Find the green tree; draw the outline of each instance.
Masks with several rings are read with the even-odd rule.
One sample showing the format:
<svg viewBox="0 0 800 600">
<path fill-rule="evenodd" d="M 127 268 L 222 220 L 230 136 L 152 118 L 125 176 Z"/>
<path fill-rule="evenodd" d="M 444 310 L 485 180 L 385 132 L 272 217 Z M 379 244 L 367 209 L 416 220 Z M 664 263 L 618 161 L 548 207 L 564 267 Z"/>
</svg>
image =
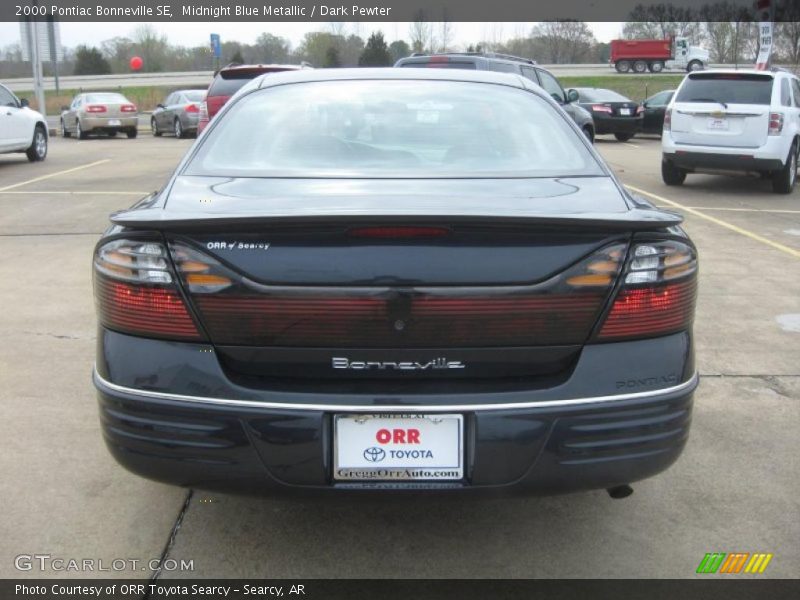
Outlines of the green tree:
<svg viewBox="0 0 800 600">
<path fill-rule="evenodd" d="M 373 32 L 368 39 L 365 47 L 359 58 L 359 66 L 370 66 L 374 67 L 389 66 L 392 64 L 392 58 L 382 32 Z"/>
<path fill-rule="evenodd" d="M 97 48 L 81 45 L 76 49 L 75 60 L 74 75 L 102 75 L 111 73 L 111 67 L 109 63 Z"/>
<path fill-rule="evenodd" d="M 228 61 L 232 63 L 243 64 L 245 63 L 245 61 L 242 55 L 241 50 L 237 49 L 231 57 L 230 61 Z"/>
<path fill-rule="evenodd" d="M 325 58 L 323 64 L 323 68 L 336 68 L 341 66 L 341 62 L 339 56 L 339 52 L 335 46 L 329 46 L 326 51 Z"/>
<path fill-rule="evenodd" d="M 290 45 L 287 39 L 268 33 L 261 33 L 256 40 L 254 48 L 257 54 L 258 60 L 267 63 L 284 63 L 288 62 L 290 50 Z"/>
<path fill-rule="evenodd" d="M 407 42 L 403 40 L 396 40 L 390 44 L 388 49 L 392 59 L 393 63 L 402 58 L 409 56 L 411 53 L 411 49 Z"/>
<path fill-rule="evenodd" d="M 149 24 L 137 26 L 133 33 L 133 44 L 132 51 L 140 56 L 143 60 L 143 71 L 148 72 L 156 72 L 163 71 L 170 49 L 166 35 L 160 34 L 156 28 Z"/>
</svg>

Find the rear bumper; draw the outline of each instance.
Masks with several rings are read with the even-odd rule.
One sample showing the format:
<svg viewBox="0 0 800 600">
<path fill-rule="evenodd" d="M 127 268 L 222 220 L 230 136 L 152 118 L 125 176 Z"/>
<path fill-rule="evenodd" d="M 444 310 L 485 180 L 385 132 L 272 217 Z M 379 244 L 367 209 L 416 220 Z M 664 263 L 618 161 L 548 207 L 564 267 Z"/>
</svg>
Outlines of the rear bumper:
<svg viewBox="0 0 800 600">
<path fill-rule="evenodd" d="M 667 468 L 680 456 L 689 432 L 693 392 L 697 385 L 689 333 L 651 340 L 605 345 L 584 351 L 569 381 L 549 389 L 434 395 L 336 393 L 260 390 L 238 386 L 225 378 L 212 352 L 202 345 L 146 340 L 101 330 L 97 368 L 94 375 L 105 442 L 116 460 L 134 473 L 168 483 L 210 489 L 274 493 L 297 492 L 326 493 L 419 490 L 473 493 L 492 490 L 533 494 L 548 494 L 616 486 L 649 477 Z M 337 483 L 332 480 L 333 415 L 352 412 L 463 413 L 465 421 L 465 477 L 463 481 L 443 483 Z M 620 361 L 630 360 L 622 369 Z"/>
<path fill-rule="evenodd" d="M 642 131 L 643 117 L 632 118 L 616 117 L 608 117 L 593 115 L 595 126 L 596 134 L 635 133 Z"/>
<path fill-rule="evenodd" d="M 741 172 L 778 170 L 782 168 L 788 155 L 791 142 L 790 136 L 768 136 L 765 144 L 756 148 L 720 146 L 709 146 L 679 143 L 674 141 L 672 132 L 665 132 L 662 138 L 662 147 L 663 157 L 681 168 L 704 170 L 702 169 L 737 171 Z"/>
<path fill-rule="evenodd" d="M 744 172 L 755 171 L 770 171 L 782 169 L 783 165 L 782 160 L 771 158 L 756 158 L 751 155 L 740 155 L 709 153 L 689 152 L 682 151 L 671 154 L 664 154 L 664 158 L 681 168 L 689 170 L 723 170 Z"/>
<path fill-rule="evenodd" d="M 112 131 L 117 131 L 138 127 L 138 116 L 131 117 L 116 117 L 112 118 L 102 117 L 90 117 L 81 119 L 81 128 L 86 132 L 97 130 Z M 111 125 L 111 121 L 118 121 L 119 124 Z"/>
</svg>

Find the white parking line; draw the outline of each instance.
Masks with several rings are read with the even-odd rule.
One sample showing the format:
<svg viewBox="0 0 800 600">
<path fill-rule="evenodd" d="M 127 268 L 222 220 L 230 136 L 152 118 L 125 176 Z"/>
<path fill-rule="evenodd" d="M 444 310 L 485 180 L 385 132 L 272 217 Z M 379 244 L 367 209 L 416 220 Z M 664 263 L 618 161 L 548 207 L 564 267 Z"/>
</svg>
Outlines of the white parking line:
<svg viewBox="0 0 800 600">
<path fill-rule="evenodd" d="M 641 147 L 637 144 L 632 143 L 628 142 L 623 142 L 624 145 L 636 148 L 637 148 Z"/>
<path fill-rule="evenodd" d="M 648 196 L 673 208 L 676 208 L 711 222 L 715 224 L 745 236 L 753 240 L 764 244 L 797 258 L 800 258 L 800 251 L 769 239 L 745 229 L 712 216 L 702 213 L 697 209 L 685 206 L 677 202 L 633 186 L 627 185 L 626 187 L 634 192 Z"/>
<path fill-rule="evenodd" d="M 104 159 L 97 161 L 69 169 L 45 175 L 25 181 L 0 188 L 0 192 L 2 192 L 20 187 L 44 180 L 78 171 L 109 162 L 112 160 L 110 159 Z"/>
<path fill-rule="evenodd" d="M 112 195 L 135 196 L 145 196 L 151 192 L 133 191 L 99 191 L 95 190 L 77 191 L 20 191 L 16 190 L 14 191 L 0 191 L 0 195 Z"/>
<path fill-rule="evenodd" d="M 740 212 L 772 213 L 785 214 L 800 214 L 800 210 L 769 209 L 746 208 L 726 207 L 710 207 L 694 206 L 692 207 L 686 207 L 694 210 L 717 211 Z"/>
</svg>

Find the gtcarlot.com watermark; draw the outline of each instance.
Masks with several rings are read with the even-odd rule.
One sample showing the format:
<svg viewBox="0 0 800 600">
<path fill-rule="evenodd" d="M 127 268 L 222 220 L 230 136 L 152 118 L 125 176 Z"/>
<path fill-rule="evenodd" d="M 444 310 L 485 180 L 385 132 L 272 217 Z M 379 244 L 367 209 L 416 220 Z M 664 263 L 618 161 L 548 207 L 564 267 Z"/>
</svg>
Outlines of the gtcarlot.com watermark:
<svg viewBox="0 0 800 600">
<path fill-rule="evenodd" d="M 20 554 L 15 557 L 14 562 L 15 568 L 20 571 L 61 572 L 112 572 L 135 571 L 194 571 L 194 560 L 159 559 L 115 558 L 111 559 L 93 558 L 70 558 L 56 557 L 49 554 Z"/>
</svg>

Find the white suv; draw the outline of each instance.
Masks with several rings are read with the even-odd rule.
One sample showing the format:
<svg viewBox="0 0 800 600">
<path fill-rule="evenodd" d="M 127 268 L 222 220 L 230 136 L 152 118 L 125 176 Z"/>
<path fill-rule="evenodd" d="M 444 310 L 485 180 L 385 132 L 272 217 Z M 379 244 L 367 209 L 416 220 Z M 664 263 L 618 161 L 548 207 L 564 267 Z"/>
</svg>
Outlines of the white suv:
<svg viewBox="0 0 800 600">
<path fill-rule="evenodd" d="M 681 185 L 687 173 L 701 171 L 719 171 L 756 172 L 771 180 L 775 193 L 791 193 L 797 178 L 797 161 L 800 148 L 800 80 L 787 71 L 715 70 L 688 74 L 679 87 L 665 113 L 662 141 L 662 178 L 667 185 Z"/>
<path fill-rule="evenodd" d="M 0 83 L 0 153 L 24 152 L 31 162 L 42 161 L 46 158 L 48 147 L 48 129 L 43 115 L 29 108 L 26 101 L 20 100 L 7 88 Z"/>
</svg>

